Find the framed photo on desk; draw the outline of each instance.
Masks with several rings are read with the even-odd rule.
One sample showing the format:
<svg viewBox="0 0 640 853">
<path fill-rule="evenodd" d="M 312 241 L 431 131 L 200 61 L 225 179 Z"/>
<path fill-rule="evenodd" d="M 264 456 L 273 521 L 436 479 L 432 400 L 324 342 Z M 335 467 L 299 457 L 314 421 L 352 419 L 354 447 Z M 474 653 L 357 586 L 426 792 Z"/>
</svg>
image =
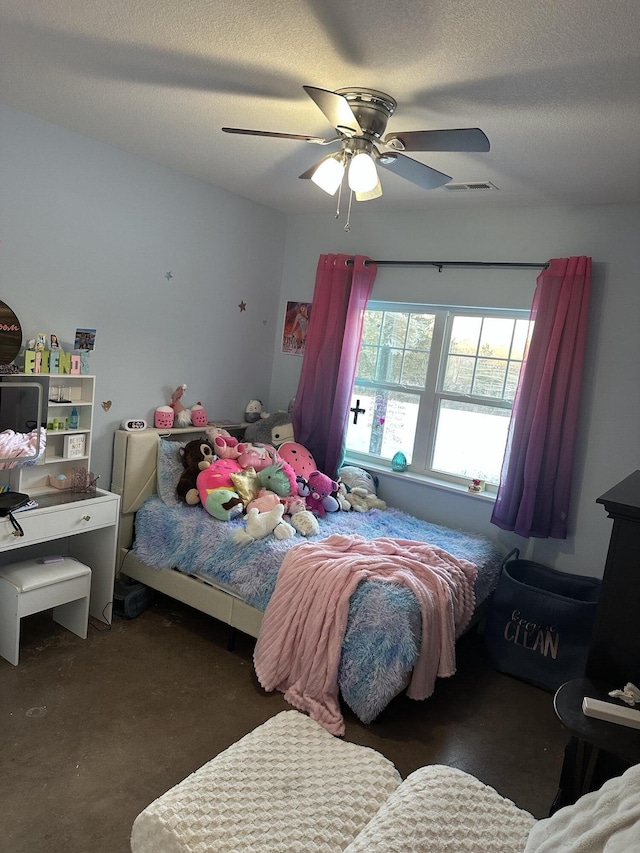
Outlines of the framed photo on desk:
<svg viewBox="0 0 640 853">
<path fill-rule="evenodd" d="M 83 433 L 64 436 L 63 451 L 63 457 L 68 459 L 83 457 L 85 454 L 85 443 L 86 437 Z"/>
</svg>

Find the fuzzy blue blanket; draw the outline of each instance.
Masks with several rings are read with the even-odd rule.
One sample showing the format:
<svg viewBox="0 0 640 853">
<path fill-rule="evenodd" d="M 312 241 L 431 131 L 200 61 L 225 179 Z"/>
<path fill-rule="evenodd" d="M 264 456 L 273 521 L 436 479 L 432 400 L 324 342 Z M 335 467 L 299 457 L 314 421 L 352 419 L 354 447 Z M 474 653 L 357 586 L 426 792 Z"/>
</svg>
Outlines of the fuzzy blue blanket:
<svg viewBox="0 0 640 853">
<path fill-rule="evenodd" d="M 233 531 L 242 526 L 243 521 L 221 522 L 211 517 L 199 506 L 167 506 L 156 495 L 147 500 L 137 514 L 134 553 L 142 562 L 160 569 L 178 568 L 184 572 L 231 586 L 248 603 L 264 611 L 274 588 L 279 567 L 287 550 L 304 539 L 277 540 L 272 536 L 241 547 L 233 541 Z M 406 586 L 370 580 L 361 583 L 352 597 L 340 664 L 339 684 L 343 699 L 364 723 L 372 721 L 404 685 L 417 657 L 422 627 L 418 603 Z M 478 603 L 482 602 L 497 585 L 502 554 L 487 538 L 431 524 L 394 509 L 333 513 L 320 520 L 320 539 L 335 533 L 363 535 L 367 538 L 388 537 L 423 541 L 441 547 L 458 558 L 464 558 L 476 564 L 479 570 L 475 588 Z"/>
</svg>

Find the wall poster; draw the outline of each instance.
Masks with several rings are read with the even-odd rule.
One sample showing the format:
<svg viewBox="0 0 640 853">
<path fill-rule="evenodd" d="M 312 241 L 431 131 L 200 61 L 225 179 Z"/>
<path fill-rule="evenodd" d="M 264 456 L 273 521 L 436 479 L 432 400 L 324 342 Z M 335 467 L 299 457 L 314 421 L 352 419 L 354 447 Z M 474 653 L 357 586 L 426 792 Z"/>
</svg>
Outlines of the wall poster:
<svg viewBox="0 0 640 853">
<path fill-rule="evenodd" d="M 303 302 L 287 301 L 283 325 L 282 346 L 282 352 L 287 354 L 304 355 L 308 325 L 310 320 L 311 314 L 312 303 Z"/>
</svg>

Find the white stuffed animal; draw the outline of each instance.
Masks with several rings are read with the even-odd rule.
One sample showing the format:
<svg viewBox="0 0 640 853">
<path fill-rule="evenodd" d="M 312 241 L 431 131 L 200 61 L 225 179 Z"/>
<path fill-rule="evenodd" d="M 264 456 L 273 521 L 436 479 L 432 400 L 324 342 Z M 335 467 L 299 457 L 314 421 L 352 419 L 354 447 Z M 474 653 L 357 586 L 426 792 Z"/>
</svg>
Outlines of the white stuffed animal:
<svg viewBox="0 0 640 853">
<path fill-rule="evenodd" d="M 291 525 L 303 536 L 308 537 L 317 535 L 319 532 L 319 525 L 318 520 L 314 514 L 308 510 L 302 510 L 295 513 L 291 516 Z"/>
<path fill-rule="evenodd" d="M 292 538 L 296 532 L 293 526 L 283 520 L 284 508 L 283 504 L 279 504 L 267 512 L 261 512 L 255 507 L 249 510 L 246 516 L 246 530 L 238 530 L 234 532 L 234 540 L 237 544 L 245 545 L 265 537 L 272 532 L 275 538 L 281 540 Z"/>
<path fill-rule="evenodd" d="M 352 510 L 359 512 L 366 512 L 373 508 L 382 509 L 386 509 L 386 503 L 374 494 L 367 492 L 363 487 L 354 487 L 348 494 L 346 498 L 350 504 Z"/>
<path fill-rule="evenodd" d="M 376 482 L 371 474 L 363 469 L 356 466 L 344 466 L 338 471 L 339 484 L 344 484 L 347 493 L 343 495 L 344 501 L 348 502 L 353 510 L 360 512 L 366 512 L 373 508 L 386 509 L 386 503 L 376 496 Z"/>
</svg>

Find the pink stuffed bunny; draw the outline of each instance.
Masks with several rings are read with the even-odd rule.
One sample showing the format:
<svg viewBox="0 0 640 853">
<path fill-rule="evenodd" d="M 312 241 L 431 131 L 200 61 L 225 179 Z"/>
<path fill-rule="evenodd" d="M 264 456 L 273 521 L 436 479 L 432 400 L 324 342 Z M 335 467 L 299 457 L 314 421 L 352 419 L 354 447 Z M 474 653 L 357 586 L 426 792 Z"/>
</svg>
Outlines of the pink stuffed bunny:
<svg viewBox="0 0 640 853">
<path fill-rule="evenodd" d="M 229 435 L 217 435 L 212 441 L 216 455 L 221 459 L 237 459 L 240 455 L 242 445 L 240 445 L 238 439 Z"/>
</svg>

